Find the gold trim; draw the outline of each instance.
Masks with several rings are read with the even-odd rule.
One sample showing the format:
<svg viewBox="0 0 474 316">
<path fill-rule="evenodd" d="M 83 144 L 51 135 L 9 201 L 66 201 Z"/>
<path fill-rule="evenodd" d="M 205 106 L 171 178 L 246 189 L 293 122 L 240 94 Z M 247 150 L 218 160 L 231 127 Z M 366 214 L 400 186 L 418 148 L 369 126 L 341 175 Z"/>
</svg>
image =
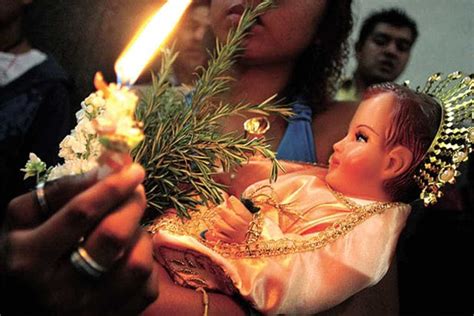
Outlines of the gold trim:
<svg viewBox="0 0 474 316">
<path fill-rule="evenodd" d="M 458 170 L 460 164 L 467 160 L 469 155 L 472 151 L 473 140 L 469 136 L 473 128 L 474 118 L 473 110 L 474 100 L 474 75 L 465 76 L 460 72 L 454 72 L 443 78 L 440 72 L 429 77 L 423 89 L 417 91 L 433 97 L 440 105 L 442 114 L 437 132 L 415 174 L 414 178 L 421 191 L 420 198 L 426 206 L 436 203 L 443 194 L 442 190 L 446 183 L 455 183 L 455 178 L 461 174 Z M 452 170 L 453 176 L 447 181 L 440 175 L 448 169 Z"/>
<path fill-rule="evenodd" d="M 229 243 L 221 242 L 213 243 L 199 238 L 199 232 L 208 227 L 209 223 L 216 218 L 213 209 L 203 210 L 192 214 L 192 220 L 181 221 L 177 218 L 167 217 L 160 219 L 156 224 L 152 224 L 149 228 L 149 232 L 155 232 L 162 229 L 174 234 L 191 236 L 207 247 L 213 250 L 224 257 L 231 258 L 255 258 L 284 255 L 312 251 L 319 249 L 351 232 L 355 227 L 374 215 L 384 213 L 387 209 L 404 205 L 403 203 L 395 202 L 376 202 L 366 205 L 360 205 L 328 187 L 338 201 L 352 211 L 337 221 L 323 231 L 316 233 L 313 237 L 296 240 L 287 238 L 272 240 L 261 240 L 261 236 L 264 216 L 260 216 L 256 217 L 258 223 L 249 228 L 249 234 L 254 237 L 245 244 Z M 278 206 L 277 202 L 274 206 Z"/>
</svg>

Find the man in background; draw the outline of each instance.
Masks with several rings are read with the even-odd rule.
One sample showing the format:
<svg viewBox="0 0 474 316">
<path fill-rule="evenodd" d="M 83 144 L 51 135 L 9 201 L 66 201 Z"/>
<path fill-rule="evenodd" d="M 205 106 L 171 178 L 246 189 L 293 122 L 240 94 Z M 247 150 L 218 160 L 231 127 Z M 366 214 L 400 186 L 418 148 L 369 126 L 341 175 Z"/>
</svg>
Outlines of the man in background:
<svg viewBox="0 0 474 316">
<path fill-rule="evenodd" d="M 175 40 L 171 44 L 178 55 L 172 66 L 172 71 L 169 79 L 173 86 L 180 86 L 185 93 L 189 92 L 192 88 L 196 79 L 198 79 L 198 75 L 202 73 L 202 69 L 206 68 L 209 57 L 208 49 L 212 48 L 214 38 L 210 32 L 209 23 L 209 10 L 210 0 L 193 0 L 190 6 L 181 20 L 174 36 Z M 151 73 L 144 71 L 141 75 L 137 82 L 134 86 L 144 88 L 149 87 L 151 82 Z M 161 58 L 157 58 L 149 68 L 154 74 L 159 71 L 161 64 Z"/>
<path fill-rule="evenodd" d="M 390 8 L 372 13 L 363 23 L 355 48 L 357 63 L 356 69 L 352 77 L 343 81 L 335 97 L 339 101 L 359 101 L 365 89 L 369 86 L 373 84 L 389 81 L 394 81 L 401 75 L 408 63 L 413 45 L 418 37 L 417 23 L 402 10 L 395 8 Z"/>
<path fill-rule="evenodd" d="M 192 85 L 193 81 L 197 78 L 198 71 L 197 67 L 206 67 L 209 56 L 207 50 L 209 45 L 206 42 L 206 36 L 209 30 L 209 1 L 205 0 L 194 0 L 187 12 L 177 32 L 176 37 L 175 51 L 180 53 L 179 54 L 173 65 L 173 84 L 178 85 L 184 84 L 187 85 Z"/>
</svg>

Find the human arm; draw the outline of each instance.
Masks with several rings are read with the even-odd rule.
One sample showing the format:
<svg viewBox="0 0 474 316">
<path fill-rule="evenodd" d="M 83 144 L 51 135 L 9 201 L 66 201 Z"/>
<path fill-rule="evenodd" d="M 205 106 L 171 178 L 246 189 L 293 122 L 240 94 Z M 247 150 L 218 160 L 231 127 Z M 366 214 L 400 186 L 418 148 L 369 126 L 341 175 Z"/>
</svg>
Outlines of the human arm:
<svg viewBox="0 0 474 316">
<path fill-rule="evenodd" d="M 263 225 L 264 230 L 257 244 L 244 245 L 238 249 L 232 248 L 208 248 L 197 238 L 159 231 L 155 235 L 155 255 L 171 274 L 177 282 L 199 288 L 198 279 L 205 280 L 206 286 L 229 294 L 237 292 L 258 310 L 268 314 L 286 313 L 309 314 L 327 309 L 340 303 L 359 291 L 376 283 L 385 273 L 390 264 L 398 235 L 406 215 L 406 209 L 386 211 L 392 214 L 387 217 L 379 216 L 369 219 L 374 221 L 362 224 L 347 235 L 325 245 L 321 248 L 313 247 L 319 239 L 310 240 L 316 235 L 301 236 L 292 231 L 285 233 L 272 221 L 266 220 Z M 307 238 L 309 247 L 291 251 L 293 246 Z"/>
<path fill-rule="evenodd" d="M 156 298 L 158 291 L 157 272 L 154 268 L 150 241 L 148 236 L 140 230 L 138 224 L 146 204 L 143 188 L 140 184 L 144 176 L 143 169 L 136 164 L 98 182 L 94 171 L 85 176 L 67 177 L 58 180 L 46 187 L 45 192 L 49 208 L 55 214 L 45 220 L 33 193 L 25 194 L 13 200 L 8 208 L 0 239 L 0 275 L 2 282 L 2 293 L 9 296 L 2 297 L 2 310 L 21 314 L 26 306 L 36 313 L 41 312 L 57 314 L 80 315 L 118 315 L 137 314 Z M 75 270 L 69 259 L 71 253 L 77 247 L 82 236 L 85 237 L 84 247 L 92 258 L 109 270 L 98 280 L 93 280 Z"/>
<path fill-rule="evenodd" d="M 145 311 L 141 316 L 172 315 L 196 315 L 200 316 L 204 314 L 203 294 L 193 289 L 183 287 L 176 284 L 172 281 L 164 268 L 157 262 L 155 262 L 159 277 L 160 287 L 160 295 Z M 245 308 L 240 302 L 228 296 L 213 292 L 207 292 L 209 300 L 208 315 L 245 315 Z"/>
</svg>

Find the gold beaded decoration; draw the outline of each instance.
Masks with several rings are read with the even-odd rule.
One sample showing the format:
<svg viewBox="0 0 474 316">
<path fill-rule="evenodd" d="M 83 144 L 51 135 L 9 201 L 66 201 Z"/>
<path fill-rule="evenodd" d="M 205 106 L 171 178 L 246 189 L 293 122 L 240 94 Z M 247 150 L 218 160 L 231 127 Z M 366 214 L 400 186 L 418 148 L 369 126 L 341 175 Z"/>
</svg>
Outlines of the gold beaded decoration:
<svg viewBox="0 0 474 316">
<path fill-rule="evenodd" d="M 469 153 L 471 153 L 474 140 L 474 129 L 473 125 L 474 119 L 473 107 L 474 101 L 474 75 L 465 76 L 460 72 L 455 72 L 448 75 L 443 79 L 441 74 L 437 73 L 429 77 L 425 86 L 420 92 L 430 95 L 438 100 L 442 108 L 442 117 L 438 131 L 427 152 L 424 159 L 414 177 L 421 190 L 420 197 L 426 206 L 436 203 L 443 194 L 442 189 L 446 183 L 454 184 L 456 177 L 460 175 L 458 168 L 460 164 L 468 160 Z"/>
<path fill-rule="evenodd" d="M 214 208 L 203 208 L 199 211 L 193 212 L 191 220 L 182 220 L 175 215 L 165 215 L 149 226 L 148 231 L 153 234 L 160 230 L 165 230 L 171 233 L 179 235 L 192 236 L 201 243 L 224 257 L 231 258 L 256 258 L 285 255 L 313 251 L 321 248 L 343 237 L 364 221 L 377 214 L 383 214 L 387 209 L 405 207 L 405 204 L 398 202 L 376 202 L 365 205 L 359 205 L 353 201 L 328 186 L 328 188 L 339 202 L 350 210 L 347 215 L 335 221 L 329 227 L 309 238 L 299 239 L 282 238 L 268 240 L 261 238 L 264 217 L 260 212 L 255 214 L 252 223 L 249 227 L 248 238 L 245 243 L 210 242 L 198 237 L 200 231 L 211 226 L 211 222 L 215 221 L 216 215 Z M 282 205 L 273 200 L 270 195 L 265 199 L 262 194 L 262 199 L 258 198 L 254 202 L 258 205 L 269 204 L 283 212 Z"/>
</svg>

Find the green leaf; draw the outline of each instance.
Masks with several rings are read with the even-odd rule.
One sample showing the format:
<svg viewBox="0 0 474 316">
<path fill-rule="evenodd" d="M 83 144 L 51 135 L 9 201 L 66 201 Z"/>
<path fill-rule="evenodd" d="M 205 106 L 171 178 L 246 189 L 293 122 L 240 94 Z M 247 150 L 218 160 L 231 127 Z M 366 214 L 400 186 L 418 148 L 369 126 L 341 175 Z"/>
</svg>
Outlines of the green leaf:
<svg viewBox="0 0 474 316">
<path fill-rule="evenodd" d="M 276 179 L 278 164 L 270 147 L 264 140 L 249 140 L 242 136 L 221 133 L 220 120 L 227 116 L 250 112 L 260 115 L 280 115 L 284 117 L 291 115 L 290 108 L 276 104 L 274 96 L 259 104 L 230 104 L 215 101 L 219 95 L 229 89 L 229 84 L 233 79 L 227 75 L 236 58 L 242 51 L 241 44 L 257 16 L 261 15 L 273 6 L 273 0 L 265 0 L 254 8 L 245 11 L 237 28 L 230 32 L 225 44 L 218 43 L 207 68 L 197 81 L 192 95 L 187 99 L 182 90 L 171 86 L 169 79 L 172 63 L 177 56 L 170 50 L 165 50 L 162 57 L 163 61 L 159 73 L 153 76 L 153 87 L 145 92 L 137 109 L 137 115 L 144 123 L 145 140 L 134 150 L 133 154 L 136 161 L 142 164 L 147 172 L 145 183 L 149 210 L 157 216 L 170 208 L 174 208 L 180 216 L 189 217 L 188 211 L 196 209 L 199 205 L 220 203 L 222 199 L 220 191 L 226 188 L 212 178 L 219 166 L 223 166 L 224 171 L 229 171 L 248 161 L 249 155 L 259 153 L 273 161 L 271 180 Z"/>
</svg>

